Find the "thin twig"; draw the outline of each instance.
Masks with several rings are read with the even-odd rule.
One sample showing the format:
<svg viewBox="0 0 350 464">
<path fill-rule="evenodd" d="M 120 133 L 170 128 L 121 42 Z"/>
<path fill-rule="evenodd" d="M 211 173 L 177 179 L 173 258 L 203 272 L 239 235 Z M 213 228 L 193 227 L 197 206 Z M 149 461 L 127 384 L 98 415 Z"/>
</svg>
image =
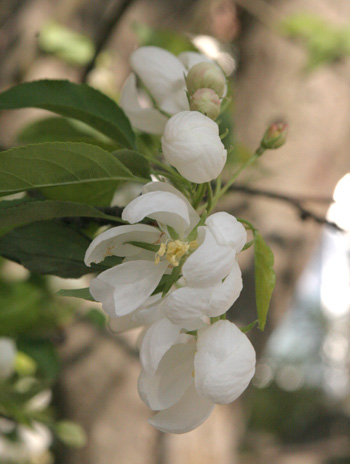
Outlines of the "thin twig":
<svg viewBox="0 0 350 464">
<path fill-rule="evenodd" d="M 333 202 L 332 198 L 309 196 L 311 197 L 295 197 L 289 196 L 285 194 L 242 186 L 235 184 L 229 188 L 229 191 L 238 191 L 245 194 L 269 198 L 287 203 L 298 210 L 300 218 L 304 220 L 310 219 L 319 224 L 326 225 L 334 228 L 339 231 L 346 232 L 342 229 L 335 223 L 326 219 L 325 217 L 317 215 L 317 214 L 304 207 L 303 203 L 310 202 L 328 203 L 329 204 Z"/>
<path fill-rule="evenodd" d="M 102 50 L 105 46 L 113 32 L 114 29 L 117 25 L 126 11 L 131 5 L 135 0 L 122 0 L 120 1 L 115 1 L 113 7 L 108 12 L 103 19 L 99 28 L 96 35 L 95 46 L 95 52 L 93 57 L 89 63 L 88 63 L 83 71 L 81 78 L 81 82 L 86 82 L 87 76 L 90 71 L 94 68 L 96 61 L 97 57 Z"/>
</svg>

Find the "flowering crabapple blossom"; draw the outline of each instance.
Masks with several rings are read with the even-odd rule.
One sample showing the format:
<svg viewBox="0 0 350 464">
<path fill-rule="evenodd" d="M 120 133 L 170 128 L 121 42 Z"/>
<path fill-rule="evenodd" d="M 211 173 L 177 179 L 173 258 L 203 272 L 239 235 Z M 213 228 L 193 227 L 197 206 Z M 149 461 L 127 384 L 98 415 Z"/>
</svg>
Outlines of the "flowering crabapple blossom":
<svg viewBox="0 0 350 464">
<path fill-rule="evenodd" d="M 152 325 L 147 331 L 141 345 L 141 356 L 142 369 L 139 379 L 138 386 L 140 397 L 152 410 L 159 411 L 149 422 L 159 430 L 172 433 L 186 433 L 197 427 L 205 421 L 212 411 L 215 404 L 228 404 L 238 398 L 247 387 L 255 372 L 255 351 L 246 335 L 234 324 L 226 320 L 220 320 L 211 325 L 199 330 L 197 337 L 189 334 L 180 333 L 181 327 L 162 320 Z"/>
<path fill-rule="evenodd" d="M 165 127 L 162 139 L 162 148 L 164 156 L 169 163 L 177 169 L 184 178 L 192 182 L 199 183 L 208 182 L 218 177 L 222 170 L 225 164 L 227 156 L 227 152 L 220 138 L 218 125 L 209 118 L 197 111 L 183 111 L 171 117 Z"/>
<path fill-rule="evenodd" d="M 186 242 L 186 238 L 200 220 L 198 215 L 184 196 L 171 185 L 159 182 L 152 182 L 144 186 L 143 194 L 134 200 L 124 209 L 122 218 L 132 224 L 112 228 L 101 234 L 92 241 L 85 255 L 85 262 L 87 266 L 94 262 L 99 262 L 109 255 L 114 255 L 124 257 L 123 263 L 105 271 L 92 280 L 90 288 L 91 294 L 97 301 L 101 301 L 106 312 L 115 316 L 124 316 L 144 305 L 158 285 L 163 275 L 172 268 L 177 267 L 181 258 L 198 244 Z M 158 252 L 141 248 L 131 244 L 130 242 L 141 242 L 155 246 Z M 146 217 L 158 222 L 159 227 L 143 224 L 135 224 Z M 170 235 L 174 233 L 178 236 L 174 241 Z"/>
<path fill-rule="evenodd" d="M 134 127 L 142 131 L 154 134 L 162 134 L 166 123 L 170 116 L 184 110 L 189 110 L 189 105 L 186 94 L 186 87 L 185 76 L 189 68 L 200 62 L 211 61 L 203 55 L 193 52 L 183 52 L 178 57 L 163 49 L 152 46 L 139 47 L 130 57 L 131 67 L 133 71 L 127 79 L 123 87 L 120 100 L 120 104 Z M 137 79 L 141 80 L 147 91 L 140 95 L 137 86 Z M 141 106 L 140 101 L 142 95 L 145 104 Z M 146 97 L 148 91 L 152 98 Z M 153 105 L 151 99 L 154 99 L 155 105 Z"/>
<path fill-rule="evenodd" d="M 91 281 L 90 292 L 95 299 L 102 302 L 103 308 L 111 316 L 125 317 L 121 324 L 125 328 L 131 325 L 153 322 L 155 318 L 162 317 L 169 312 L 174 323 L 180 322 L 191 330 L 202 326 L 204 317 L 212 317 L 223 314 L 235 301 L 242 288 L 241 275 L 235 256 L 245 244 L 246 232 L 243 226 L 232 216 L 227 213 L 217 213 L 208 217 L 204 225 L 197 228 L 197 237 L 193 240 L 188 238 L 201 219 L 184 196 L 171 185 L 160 182 L 152 182 L 144 186 L 143 194 L 131 202 L 123 211 L 123 219 L 131 223 L 109 229 L 95 238 L 86 252 L 85 263 L 100 262 L 109 254 L 124 257 L 123 263 L 103 272 Z M 184 278 L 185 286 L 172 291 L 168 297 L 170 301 L 153 294 L 163 276 L 168 274 L 178 267 Z M 158 221 L 158 227 L 144 224 L 135 224 L 146 217 Z M 186 313 L 188 298 L 195 298 L 195 302 Z M 142 242 L 147 249 L 138 247 L 136 242 Z"/>
</svg>

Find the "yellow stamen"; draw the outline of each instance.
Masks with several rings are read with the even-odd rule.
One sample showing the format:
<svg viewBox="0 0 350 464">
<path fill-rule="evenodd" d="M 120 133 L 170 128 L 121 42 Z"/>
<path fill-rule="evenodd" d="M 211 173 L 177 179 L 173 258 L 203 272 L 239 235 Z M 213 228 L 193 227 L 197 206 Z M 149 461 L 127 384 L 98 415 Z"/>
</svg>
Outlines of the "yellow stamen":
<svg viewBox="0 0 350 464">
<path fill-rule="evenodd" d="M 193 241 L 189 243 L 180 241 L 182 240 L 176 239 L 178 240 L 165 242 L 161 243 L 155 257 L 155 264 L 158 264 L 160 261 L 160 257 L 163 257 L 165 255 L 167 260 L 172 266 L 177 267 L 182 257 L 187 254 L 190 248 L 196 248 L 198 245 L 197 241 Z"/>
<path fill-rule="evenodd" d="M 161 243 L 159 249 L 157 253 L 157 255 L 161 257 L 162 256 L 165 254 L 166 250 L 166 245 L 163 241 L 163 243 Z"/>
</svg>

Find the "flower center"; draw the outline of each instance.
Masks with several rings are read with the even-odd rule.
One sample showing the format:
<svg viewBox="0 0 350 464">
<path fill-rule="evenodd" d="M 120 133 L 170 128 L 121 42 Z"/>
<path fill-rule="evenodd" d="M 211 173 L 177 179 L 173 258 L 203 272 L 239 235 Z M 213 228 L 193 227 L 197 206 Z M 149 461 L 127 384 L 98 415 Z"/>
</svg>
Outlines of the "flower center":
<svg viewBox="0 0 350 464">
<path fill-rule="evenodd" d="M 179 262 L 184 255 L 188 253 L 190 249 L 198 248 L 198 243 L 196 240 L 189 242 L 183 242 L 177 239 L 178 240 L 173 240 L 166 242 L 161 243 L 159 249 L 156 254 L 155 259 L 156 266 L 160 261 L 161 257 L 165 256 L 167 260 L 172 266 L 177 267 L 179 264 Z"/>
</svg>

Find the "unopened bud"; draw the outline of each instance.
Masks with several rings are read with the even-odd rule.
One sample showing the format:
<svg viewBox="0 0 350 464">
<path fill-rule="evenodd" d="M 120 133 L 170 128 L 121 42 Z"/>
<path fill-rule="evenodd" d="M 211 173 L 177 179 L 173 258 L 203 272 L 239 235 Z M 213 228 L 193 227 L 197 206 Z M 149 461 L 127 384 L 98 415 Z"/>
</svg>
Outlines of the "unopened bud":
<svg viewBox="0 0 350 464">
<path fill-rule="evenodd" d="M 280 147 L 285 144 L 287 136 L 288 130 L 288 124 L 281 122 L 277 122 L 270 125 L 270 126 L 265 133 L 261 142 L 261 146 L 265 149 L 276 149 Z"/>
<path fill-rule="evenodd" d="M 215 120 L 220 114 L 221 103 L 220 99 L 214 90 L 207 88 L 203 88 L 196 91 L 190 98 L 190 109 L 193 111 L 198 111 L 211 119 Z"/>
<path fill-rule="evenodd" d="M 190 96 L 194 94 L 198 89 L 207 88 L 214 90 L 219 97 L 223 97 L 225 91 L 226 85 L 226 79 L 223 73 L 219 67 L 215 64 L 210 62 L 200 62 L 192 67 L 189 71 L 186 78 L 186 82 L 187 86 Z"/>
</svg>

